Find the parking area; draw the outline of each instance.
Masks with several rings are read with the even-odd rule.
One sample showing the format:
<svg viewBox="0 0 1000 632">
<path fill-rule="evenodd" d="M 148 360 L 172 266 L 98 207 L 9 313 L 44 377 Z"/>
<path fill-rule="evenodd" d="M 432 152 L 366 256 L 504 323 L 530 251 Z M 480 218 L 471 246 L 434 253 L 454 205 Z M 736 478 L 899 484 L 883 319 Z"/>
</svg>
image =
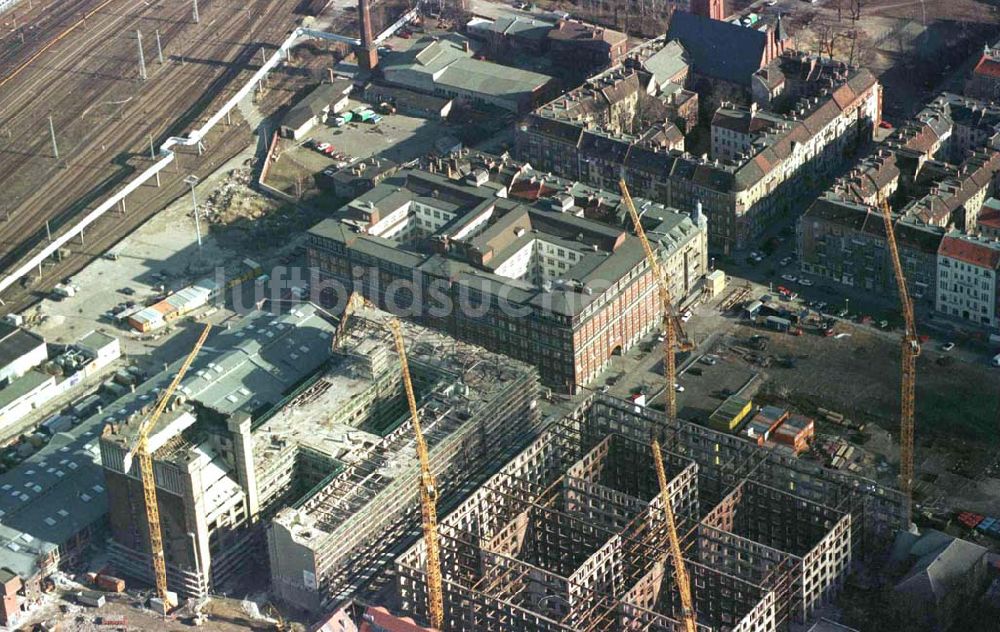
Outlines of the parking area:
<svg viewBox="0 0 1000 632">
<path fill-rule="evenodd" d="M 336 169 L 357 161 L 374 156 L 402 163 L 418 158 L 435 149 L 435 143 L 453 134 L 448 122 L 411 116 L 401 113 L 380 113 L 381 119 L 377 122 L 350 121 L 339 127 L 333 126 L 333 116 L 328 124 L 317 124 L 303 140 L 296 142 L 285 139 L 280 140 L 280 157 L 273 164 L 267 178 L 267 184 L 286 192 L 306 198 L 315 187 L 315 175 L 329 169 Z M 370 104 L 352 97 L 344 111 L 354 112 L 366 108 L 376 109 Z"/>
</svg>

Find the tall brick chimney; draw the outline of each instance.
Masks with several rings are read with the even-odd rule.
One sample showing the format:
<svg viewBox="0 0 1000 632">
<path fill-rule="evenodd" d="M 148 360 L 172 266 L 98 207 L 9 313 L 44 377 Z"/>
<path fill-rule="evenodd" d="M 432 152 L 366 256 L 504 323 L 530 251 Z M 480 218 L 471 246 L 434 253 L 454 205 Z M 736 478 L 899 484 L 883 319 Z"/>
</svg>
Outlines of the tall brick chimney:
<svg viewBox="0 0 1000 632">
<path fill-rule="evenodd" d="M 371 14 L 369 0 L 358 0 L 358 5 L 360 21 L 360 36 L 361 44 L 356 53 L 360 70 L 370 73 L 375 70 L 378 64 L 378 55 L 377 48 L 374 43 Z"/>
</svg>

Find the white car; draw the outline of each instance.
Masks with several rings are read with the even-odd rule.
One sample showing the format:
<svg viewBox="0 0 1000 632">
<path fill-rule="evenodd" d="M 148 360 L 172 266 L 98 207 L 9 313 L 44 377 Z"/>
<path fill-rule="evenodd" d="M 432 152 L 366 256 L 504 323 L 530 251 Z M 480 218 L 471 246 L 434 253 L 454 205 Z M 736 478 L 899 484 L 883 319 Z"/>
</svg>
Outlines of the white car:
<svg viewBox="0 0 1000 632">
<path fill-rule="evenodd" d="M 954 342 L 948 342 L 943 345 L 942 344 L 941 350 L 945 352 L 949 352 L 953 350 L 956 346 Z"/>
<path fill-rule="evenodd" d="M 681 316 L 681 321 L 685 323 L 689 321 L 692 316 L 692 314 L 691 310 L 685 310 Z"/>
<path fill-rule="evenodd" d="M 777 0 L 766 0 L 765 5 L 771 7 L 771 6 L 775 6 L 777 4 Z"/>
<path fill-rule="evenodd" d="M 675 391 L 678 392 L 684 392 L 684 386 L 679 384 L 680 383 L 675 383 Z"/>
<path fill-rule="evenodd" d="M 781 279 L 788 282 L 796 282 L 798 278 L 793 275 L 789 274 L 785 274 L 781 276 Z"/>
<path fill-rule="evenodd" d="M 802 278 L 798 280 L 801 286 L 810 287 L 814 285 L 814 282 L 808 279 Z"/>
<path fill-rule="evenodd" d="M 326 150 L 326 149 L 330 147 L 329 143 L 322 142 L 315 145 L 315 149 L 320 152 L 322 152 Z"/>
</svg>

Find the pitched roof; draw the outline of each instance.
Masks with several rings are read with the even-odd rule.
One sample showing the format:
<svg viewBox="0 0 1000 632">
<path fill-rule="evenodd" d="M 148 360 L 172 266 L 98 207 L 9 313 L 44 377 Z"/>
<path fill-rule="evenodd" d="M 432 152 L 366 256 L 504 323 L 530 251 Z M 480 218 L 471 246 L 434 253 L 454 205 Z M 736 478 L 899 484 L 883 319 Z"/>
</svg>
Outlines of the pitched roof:
<svg viewBox="0 0 1000 632">
<path fill-rule="evenodd" d="M 987 76 L 996 78 L 1000 78 L 1000 61 L 999 61 L 988 55 L 983 55 L 973 71 L 975 75 Z"/>
<path fill-rule="evenodd" d="M 743 85 L 749 85 L 752 75 L 763 66 L 768 36 L 766 31 L 683 12 L 676 12 L 672 17 L 667 39 L 680 41 L 690 54 L 694 70 L 702 75 Z"/>
<path fill-rule="evenodd" d="M 977 267 L 995 270 L 1000 269 L 1000 244 L 993 242 L 986 242 L 962 235 L 954 231 L 943 238 L 938 252 L 940 256 L 947 257 L 961 261 Z"/>
</svg>

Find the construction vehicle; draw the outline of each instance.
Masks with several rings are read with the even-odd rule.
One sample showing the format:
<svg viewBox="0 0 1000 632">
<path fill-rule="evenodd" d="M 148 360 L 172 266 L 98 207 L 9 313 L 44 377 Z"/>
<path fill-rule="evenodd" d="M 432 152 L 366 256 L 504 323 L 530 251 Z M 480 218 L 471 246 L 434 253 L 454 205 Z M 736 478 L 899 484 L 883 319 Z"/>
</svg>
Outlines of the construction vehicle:
<svg viewBox="0 0 1000 632">
<path fill-rule="evenodd" d="M 674 568 L 674 575 L 681 601 L 685 632 L 697 632 L 696 616 L 690 584 L 676 527 L 675 518 L 671 504 L 668 484 L 659 441 L 654 438 L 652 442 L 654 461 L 665 517 L 667 523 L 670 552 Z"/>
<path fill-rule="evenodd" d="M 401 367 L 402 377 L 416 440 L 416 448 L 421 471 L 420 492 L 422 525 L 427 554 L 427 582 L 429 619 L 432 628 L 442 630 L 444 615 L 443 600 L 443 581 L 440 562 L 440 552 L 438 544 L 437 519 L 436 511 L 438 492 L 435 480 L 431 471 L 428 447 L 424 438 L 409 370 L 401 324 L 398 319 L 392 318 L 388 323 L 393 336 Z"/>
<path fill-rule="evenodd" d="M 165 608 L 169 609 L 176 605 L 168 592 L 161 528 L 158 508 L 152 456 L 148 448 L 148 437 L 165 409 L 174 392 L 202 347 L 211 329 L 211 324 L 206 324 L 201 334 L 167 389 L 163 391 L 153 411 L 141 425 L 123 461 L 123 467 L 126 474 L 131 470 L 133 458 L 138 456 L 142 483 L 156 591 Z"/>
<path fill-rule="evenodd" d="M 904 331 L 901 347 L 901 404 L 900 427 L 900 489 L 904 496 L 906 524 L 910 524 L 912 508 L 913 461 L 916 360 L 921 351 L 915 324 L 913 309 L 901 263 L 892 220 L 891 210 L 887 200 L 882 201 L 881 210 L 885 226 L 886 238 L 891 257 L 904 320 Z"/>
<path fill-rule="evenodd" d="M 656 281 L 663 312 L 665 393 L 667 400 L 667 412 L 671 419 L 677 418 L 676 397 L 676 368 L 674 352 L 677 347 L 677 333 L 681 324 L 671 302 L 668 280 L 663 273 L 656 256 L 649 243 L 623 176 L 619 184 L 623 197 L 651 270 Z M 652 444 L 654 459 L 668 531 L 668 536 L 675 580 L 680 595 L 686 632 L 696 632 L 696 617 L 689 581 L 675 524 L 659 441 L 654 437 Z"/>
</svg>

